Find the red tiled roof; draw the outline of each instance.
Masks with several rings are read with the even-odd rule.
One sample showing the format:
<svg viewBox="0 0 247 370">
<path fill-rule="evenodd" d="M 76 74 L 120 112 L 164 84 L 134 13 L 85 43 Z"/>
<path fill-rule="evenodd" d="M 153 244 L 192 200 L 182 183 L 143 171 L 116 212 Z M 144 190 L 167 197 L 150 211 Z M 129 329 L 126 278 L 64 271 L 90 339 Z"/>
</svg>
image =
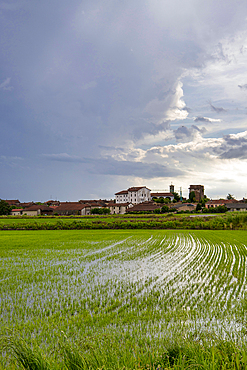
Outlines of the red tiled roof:
<svg viewBox="0 0 247 370">
<path fill-rule="evenodd" d="M 18 204 L 21 202 L 18 200 L 5 200 L 5 203 L 6 201 L 9 205 L 13 205 Z"/>
<path fill-rule="evenodd" d="M 91 207 L 91 205 L 87 204 L 83 204 L 76 202 L 66 202 L 68 203 L 63 203 L 55 209 L 57 213 L 65 211 L 78 211 L 83 209 L 87 207 Z"/>
<path fill-rule="evenodd" d="M 125 206 L 125 207 L 130 205 L 132 203 L 125 202 L 127 203 L 118 203 L 110 202 L 108 205 L 108 207 L 112 207 L 117 206 L 115 207 Z"/>
<path fill-rule="evenodd" d="M 215 204 L 224 204 L 231 203 L 235 203 L 239 202 L 234 199 L 217 199 L 215 200 L 208 200 L 210 201 L 206 202 L 206 205 Z"/>
<path fill-rule="evenodd" d="M 11 212 L 15 211 L 15 212 L 19 211 L 23 211 L 23 209 L 12 209 Z"/>
<path fill-rule="evenodd" d="M 18 205 L 23 207 L 26 208 L 34 204 L 33 202 L 26 202 L 22 203 L 18 204 Z"/>
<path fill-rule="evenodd" d="M 148 190 L 151 190 L 145 187 L 147 186 L 142 186 L 140 187 L 131 187 L 127 190 L 130 192 L 138 191 L 139 190 L 145 188 Z"/>
<path fill-rule="evenodd" d="M 128 194 L 128 191 L 127 190 L 123 190 L 114 194 L 117 195 Z"/>
<path fill-rule="evenodd" d="M 49 207 L 45 205 L 33 205 L 29 207 L 24 210 L 25 211 L 36 211 L 40 209 L 43 211 L 52 211 L 52 208 Z"/>
</svg>

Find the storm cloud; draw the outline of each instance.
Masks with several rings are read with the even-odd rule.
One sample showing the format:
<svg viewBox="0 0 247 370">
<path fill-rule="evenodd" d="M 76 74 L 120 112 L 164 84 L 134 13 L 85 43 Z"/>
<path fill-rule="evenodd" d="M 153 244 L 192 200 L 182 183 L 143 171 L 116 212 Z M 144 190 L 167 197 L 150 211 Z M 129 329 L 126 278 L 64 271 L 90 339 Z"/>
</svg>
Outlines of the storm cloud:
<svg viewBox="0 0 247 370">
<path fill-rule="evenodd" d="M 196 125 L 192 125 L 191 127 L 180 126 L 177 130 L 174 130 L 174 134 L 177 141 L 187 142 L 188 141 L 192 141 L 197 134 L 203 134 L 207 131 L 206 130 L 204 127 L 200 129 Z"/>
<path fill-rule="evenodd" d="M 62 200 L 67 198 L 67 192 L 75 199 L 100 196 L 111 197 L 121 184 L 121 188 L 128 187 L 139 182 L 150 187 L 163 188 L 162 176 L 168 181 L 180 177 L 181 185 L 188 186 L 182 181 L 193 181 L 199 174 L 191 171 L 191 180 L 183 178 L 191 167 L 190 159 L 194 156 L 196 146 L 198 158 L 208 158 L 222 162 L 230 150 L 245 149 L 245 143 L 234 145 L 226 135 L 242 133 L 246 125 L 245 102 L 246 54 L 247 31 L 246 22 L 247 11 L 245 2 L 224 1 L 224 8 L 221 1 L 169 0 L 130 1 L 118 2 L 94 0 L 61 0 L 34 2 L 30 0 L 8 2 L 0 0 L 0 157 L 13 159 L 0 161 L 1 176 L 6 180 L 0 183 L 0 198 L 47 199 L 54 193 Z M 224 125 L 219 119 L 224 117 Z"/>
<path fill-rule="evenodd" d="M 42 155 L 47 159 L 53 161 L 79 163 L 86 164 L 86 172 L 94 174 L 102 175 L 121 176 L 131 176 L 140 177 L 146 179 L 161 177 L 171 177 L 183 176 L 184 171 L 166 166 L 156 163 L 150 163 L 127 161 L 118 161 L 111 158 L 100 158 L 96 159 L 90 158 L 80 158 L 73 156 L 63 153 L 58 154 Z"/>
<path fill-rule="evenodd" d="M 213 105 L 210 103 L 209 102 L 212 111 L 213 111 L 219 114 L 220 113 L 224 113 L 228 111 L 222 107 L 217 107 Z"/>
<path fill-rule="evenodd" d="M 238 85 L 239 88 L 245 90 L 247 90 L 247 84 L 243 84 L 245 85 Z"/>
</svg>

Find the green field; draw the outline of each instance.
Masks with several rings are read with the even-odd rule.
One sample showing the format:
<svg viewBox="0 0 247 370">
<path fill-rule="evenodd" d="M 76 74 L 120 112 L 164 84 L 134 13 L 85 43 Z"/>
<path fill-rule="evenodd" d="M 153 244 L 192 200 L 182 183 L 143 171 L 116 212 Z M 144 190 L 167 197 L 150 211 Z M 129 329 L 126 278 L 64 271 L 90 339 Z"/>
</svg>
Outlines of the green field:
<svg viewBox="0 0 247 370">
<path fill-rule="evenodd" d="M 202 361 L 198 368 L 245 368 L 246 333 L 247 293 L 246 289 L 247 231 L 231 231 L 197 230 L 193 231 L 123 230 L 75 230 L 47 231 L 1 231 L 0 239 L 0 335 L 11 348 L 11 340 L 21 337 L 34 349 L 46 355 L 47 368 L 73 368 L 68 366 L 68 347 L 75 354 L 78 347 L 90 361 L 78 368 L 124 368 L 156 368 L 160 363 L 162 368 L 184 368 Z M 3 349 L 0 365 L 4 368 L 15 368 L 14 355 Z M 192 343 L 202 351 L 201 359 L 181 354 L 192 349 Z M 220 345 L 228 347 L 230 353 L 220 350 Z M 215 362 L 214 367 L 205 367 L 210 361 Z M 190 347 L 183 349 L 183 343 L 189 343 Z M 221 360 L 215 361 L 220 352 Z"/>
<path fill-rule="evenodd" d="M 67 230 L 120 229 L 137 229 L 141 230 L 146 229 L 179 229 L 183 230 L 187 229 L 208 230 L 229 230 L 236 229 L 247 230 L 247 212 L 230 212 L 226 214 L 211 215 L 207 214 L 166 214 L 162 215 L 148 214 L 149 215 L 141 214 L 131 215 L 127 214 L 121 215 L 99 216 L 73 216 L 69 217 L 65 216 L 58 217 L 42 216 L 33 217 L 15 216 L 4 216 L 0 217 L 0 230 L 6 231 L 7 230 Z"/>
</svg>

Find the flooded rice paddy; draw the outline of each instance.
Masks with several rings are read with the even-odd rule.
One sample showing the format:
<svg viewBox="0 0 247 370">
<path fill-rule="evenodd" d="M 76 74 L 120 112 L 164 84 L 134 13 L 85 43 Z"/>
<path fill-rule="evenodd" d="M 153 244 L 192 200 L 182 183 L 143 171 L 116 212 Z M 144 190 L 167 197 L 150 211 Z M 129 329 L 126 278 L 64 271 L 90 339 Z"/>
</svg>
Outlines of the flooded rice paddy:
<svg viewBox="0 0 247 370">
<path fill-rule="evenodd" d="M 35 337 L 39 343 L 51 348 L 53 341 L 63 333 L 75 338 L 102 332 L 128 333 L 155 339 L 165 336 L 171 336 L 178 331 L 186 335 L 196 330 L 213 331 L 222 335 L 239 335 L 246 331 L 247 294 L 246 279 L 247 231 L 111 231 L 59 231 L 1 232 L 0 239 L 0 335 L 6 334 L 8 330 L 19 332 L 25 337 Z"/>
</svg>

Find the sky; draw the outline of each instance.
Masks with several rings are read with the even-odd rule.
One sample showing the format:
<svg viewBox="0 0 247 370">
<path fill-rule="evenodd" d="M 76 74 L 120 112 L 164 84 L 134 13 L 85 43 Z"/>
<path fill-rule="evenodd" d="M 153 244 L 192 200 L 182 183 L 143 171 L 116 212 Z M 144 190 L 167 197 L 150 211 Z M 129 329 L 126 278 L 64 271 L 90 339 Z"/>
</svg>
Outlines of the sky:
<svg viewBox="0 0 247 370">
<path fill-rule="evenodd" d="M 154 191 L 169 190 L 169 184 L 174 184 L 176 192 L 182 188 L 184 198 L 188 196 L 188 189 L 191 184 L 203 184 L 208 198 L 225 198 L 229 193 L 240 199 L 247 196 L 247 2 L 243 0 L 92 0 L 41 0 L 0 0 L 0 198 L 24 201 L 45 201 L 49 199 L 57 199 L 63 201 L 76 201 L 80 199 L 111 199 L 116 192 L 134 186 L 146 186 Z"/>
</svg>

